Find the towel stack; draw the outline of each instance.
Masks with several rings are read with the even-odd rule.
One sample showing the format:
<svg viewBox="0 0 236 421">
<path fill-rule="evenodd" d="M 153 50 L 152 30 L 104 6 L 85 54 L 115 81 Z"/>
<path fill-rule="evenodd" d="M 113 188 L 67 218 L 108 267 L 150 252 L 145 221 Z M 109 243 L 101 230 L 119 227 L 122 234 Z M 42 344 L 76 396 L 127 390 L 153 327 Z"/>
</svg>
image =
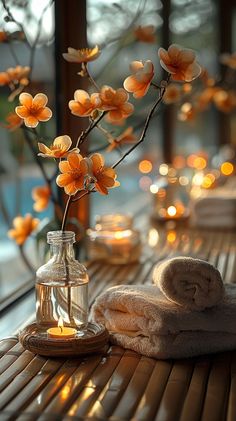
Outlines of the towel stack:
<svg viewBox="0 0 236 421">
<path fill-rule="evenodd" d="M 227 285 L 224 289 L 220 273 L 216 268 L 204 261 L 187 257 L 178 257 L 163 262 L 155 267 L 153 274 L 154 285 L 139 285 L 133 286 L 123 285 L 110 288 L 98 297 L 92 309 L 92 319 L 105 325 L 110 332 L 112 342 L 125 348 L 131 349 L 147 356 L 161 359 L 189 357 L 207 353 L 236 349 L 236 285 Z"/>
<path fill-rule="evenodd" d="M 236 196 L 235 192 L 231 188 L 221 187 L 211 191 L 211 190 L 205 192 L 197 199 L 192 201 L 191 208 L 191 221 L 194 226 L 205 227 L 209 227 L 236 228 Z"/>
</svg>

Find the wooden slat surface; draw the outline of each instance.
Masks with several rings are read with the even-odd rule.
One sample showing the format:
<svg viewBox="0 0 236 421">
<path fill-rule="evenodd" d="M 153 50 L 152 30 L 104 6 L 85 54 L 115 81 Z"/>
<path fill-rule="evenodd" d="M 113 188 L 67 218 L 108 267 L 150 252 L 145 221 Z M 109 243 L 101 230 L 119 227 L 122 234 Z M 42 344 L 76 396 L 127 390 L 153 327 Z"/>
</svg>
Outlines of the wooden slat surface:
<svg viewBox="0 0 236 421">
<path fill-rule="evenodd" d="M 110 346 L 107 352 L 83 358 L 69 359 L 49 359 L 34 355 L 24 350 L 15 337 L 0 341 L 0 420 L 39 421 L 65 420 L 104 421 L 225 421 L 236 421 L 236 351 L 204 356 L 182 360 L 156 360 L 116 346 Z M 202 232 L 180 228 L 176 231 L 160 230 L 152 235 L 158 239 L 156 244 L 146 242 L 142 258 L 140 262 L 124 266 L 114 266 L 95 262 L 89 263 L 88 268 L 90 276 L 90 305 L 94 302 L 95 297 L 109 286 L 125 283 L 130 284 L 151 282 L 152 270 L 157 261 L 168 256 L 181 255 L 198 256 L 211 262 L 220 270 L 226 282 L 235 282 L 236 248 L 236 234 L 229 232 Z"/>
</svg>

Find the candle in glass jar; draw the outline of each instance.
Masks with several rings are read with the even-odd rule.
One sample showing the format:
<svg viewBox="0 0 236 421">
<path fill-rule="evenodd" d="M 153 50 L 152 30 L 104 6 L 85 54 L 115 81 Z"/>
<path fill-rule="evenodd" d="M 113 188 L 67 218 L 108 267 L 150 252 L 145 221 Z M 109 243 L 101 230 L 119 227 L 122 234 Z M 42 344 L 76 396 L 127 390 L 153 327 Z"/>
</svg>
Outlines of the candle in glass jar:
<svg viewBox="0 0 236 421">
<path fill-rule="evenodd" d="M 74 338 L 77 332 L 76 329 L 70 327 L 66 327 L 63 325 L 63 321 L 61 317 L 60 317 L 58 321 L 58 326 L 47 329 L 47 333 L 50 338 L 67 339 Z"/>
</svg>

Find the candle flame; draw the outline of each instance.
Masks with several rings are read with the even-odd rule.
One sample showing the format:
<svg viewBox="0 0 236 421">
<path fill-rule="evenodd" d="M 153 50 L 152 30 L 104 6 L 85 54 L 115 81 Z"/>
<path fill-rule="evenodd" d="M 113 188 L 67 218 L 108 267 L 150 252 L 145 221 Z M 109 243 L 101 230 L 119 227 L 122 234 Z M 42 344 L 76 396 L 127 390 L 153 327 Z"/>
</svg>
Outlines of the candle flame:
<svg viewBox="0 0 236 421">
<path fill-rule="evenodd" d="M 64 323 L 63 325 L 63 320 L 61 316 L 60 315 L 58 322 L 58 326 L 60 329 L 62 334 Z"/>
</svg>

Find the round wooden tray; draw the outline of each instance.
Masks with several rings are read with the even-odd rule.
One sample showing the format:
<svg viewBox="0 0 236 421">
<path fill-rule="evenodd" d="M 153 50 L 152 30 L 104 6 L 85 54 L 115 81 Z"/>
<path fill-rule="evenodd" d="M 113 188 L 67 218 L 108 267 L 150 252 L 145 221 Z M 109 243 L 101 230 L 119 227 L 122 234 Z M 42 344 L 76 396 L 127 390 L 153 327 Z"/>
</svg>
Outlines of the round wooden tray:
<svg viewBox="0 0 236 421">
<path fill-rule="evenodd" d="M 36 322 L 25 327 L 19 334 L 19 340 L 24 348 L 36 354 L 52 357 L 67 357 L 84 355 L 102 351 L 109 339 L 109 334 L 105 327 L 101 325 L 93 323 L 88 323 L 87 329 L 84 332 L 83 336 L 77 336 L 74 338 L 67 339 L 49 338 L 46 331 L 40 330 Z"/>
</svg>

